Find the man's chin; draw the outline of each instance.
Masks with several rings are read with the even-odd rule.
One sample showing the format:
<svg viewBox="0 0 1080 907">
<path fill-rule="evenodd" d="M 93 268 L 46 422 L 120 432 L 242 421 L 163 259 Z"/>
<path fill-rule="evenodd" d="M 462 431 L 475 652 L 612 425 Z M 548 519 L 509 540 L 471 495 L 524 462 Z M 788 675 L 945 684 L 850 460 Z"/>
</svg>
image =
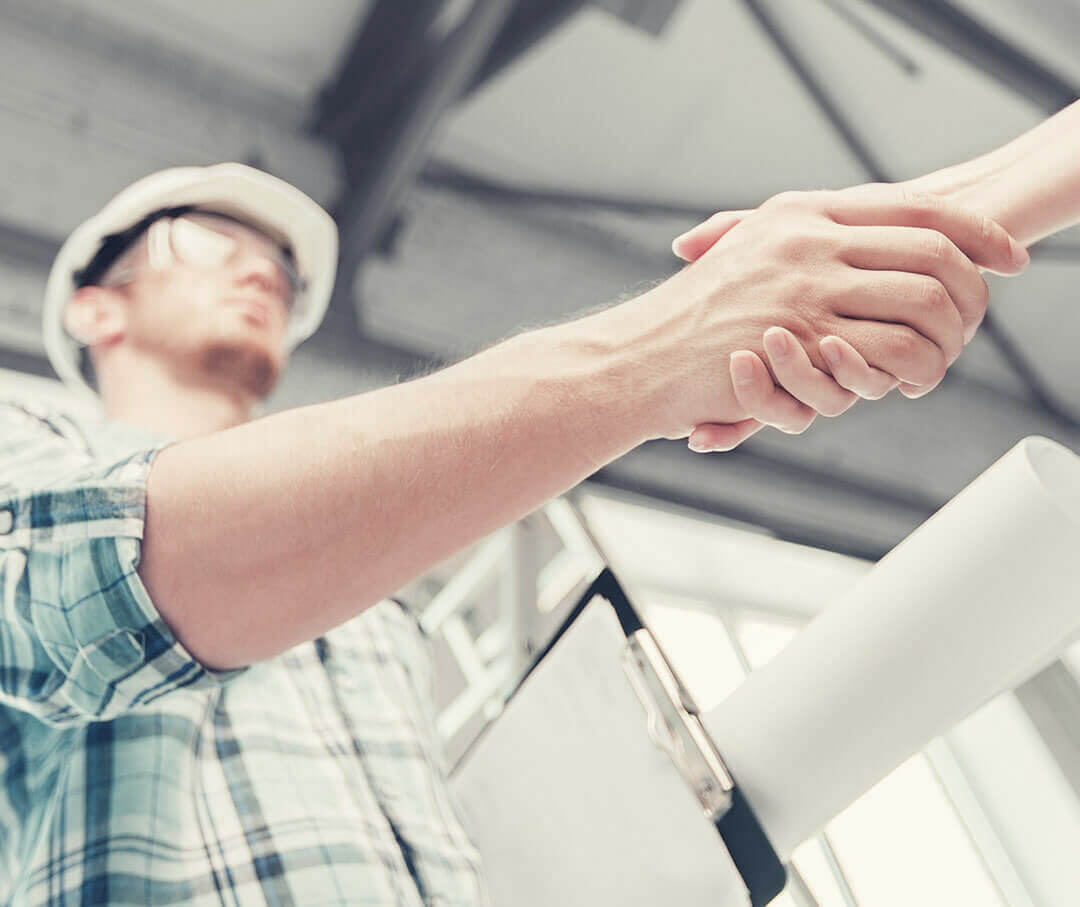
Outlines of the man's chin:
<svg viewBox="0 0 1080 907">
<path fill-rule="evenodd" d="M 203 366 L 205 373 L 219 383 L 235 386 L 260 400 L 266 397 L 276 385 L 281 373 L 284 363 L 262 347 L 256 344 L 218 343 L 207 347 L 203 355 Z"/>
</svg>

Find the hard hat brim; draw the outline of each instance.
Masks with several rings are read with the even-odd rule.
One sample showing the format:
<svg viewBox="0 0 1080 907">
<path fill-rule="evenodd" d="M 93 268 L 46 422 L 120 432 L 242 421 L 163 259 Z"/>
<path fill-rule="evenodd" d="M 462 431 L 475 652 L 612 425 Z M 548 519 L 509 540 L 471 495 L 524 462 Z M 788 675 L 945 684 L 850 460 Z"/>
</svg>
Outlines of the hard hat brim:
<svg viewBox="0 0 1080 907">
<path fill-rule="evenodd" d="M 245 221 L 290 246 L 306 287 L 291 316 L 286 341 L 290 350 L 314 333 L 325 315 L 333 289 L 338 257 L 338 231 L 331 216 L 306 194 L 283 180 L 242 164 L 227 163 L 204 167 L 175 168 L 146 176 L 119 193 L 98 214 L 78 227 L 64 242 L 49 272 L 43 307 L 43 336 L 48 359 L 64 383 L 82 396 L 98 397 L 79 373 L 79 345 L 63 328 L 64 311 L 75 290 L 74 275 L 92 260 L 105 236 L 126 230 L 153 211 L 187 204 L 224 213 Z"/>
</svg>

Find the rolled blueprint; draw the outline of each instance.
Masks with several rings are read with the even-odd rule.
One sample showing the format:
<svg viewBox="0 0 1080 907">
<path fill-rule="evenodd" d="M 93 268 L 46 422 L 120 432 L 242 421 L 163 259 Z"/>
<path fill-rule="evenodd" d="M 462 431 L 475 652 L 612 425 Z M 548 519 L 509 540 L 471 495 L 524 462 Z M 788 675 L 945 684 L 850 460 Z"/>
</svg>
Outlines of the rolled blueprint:
<svg viewBox="0 0 1080 907">
<path fill-rule="evenodd" d="M 997 694 L 1014 687 L 1051 662 L 1080 631 L 1080 459 L 1061 444 L 1033 436 L 1022 441 L 892 551 L 851 590 L 811 622 L 774 660 L 750 676 L 732 695 L 703 719 L 781 859 L 893 769 Z"/>
</svg>

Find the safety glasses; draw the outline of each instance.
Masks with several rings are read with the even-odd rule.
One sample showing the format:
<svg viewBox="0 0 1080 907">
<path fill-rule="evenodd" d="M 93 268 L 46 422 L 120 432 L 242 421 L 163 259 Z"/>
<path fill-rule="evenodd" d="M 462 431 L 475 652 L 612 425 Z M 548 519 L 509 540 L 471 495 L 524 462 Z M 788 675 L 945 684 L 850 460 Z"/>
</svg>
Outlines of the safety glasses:
<svg viewBox="0 0 1080 907">
<path fill-rule="evenodd" d="M 304 283 L 291 258 L 278 244 L 257 230 L 227 216 L 204 212 L 189 212 L 176 217 L 163 217 L 153 222 L 146 231 L 146 265 L 154 270 L 165 271 L 177 263 L 208 270 L 224 267 L 247 255 L 254 255 L 272 262 L 279 284 L 280 295 L 291 312 L 304 289 Z M 129 281 L 141 270 L 143 264 L 132 264 L 118 269 L 109 275 L 108 286 L 118 286 Z"/>
</svg>

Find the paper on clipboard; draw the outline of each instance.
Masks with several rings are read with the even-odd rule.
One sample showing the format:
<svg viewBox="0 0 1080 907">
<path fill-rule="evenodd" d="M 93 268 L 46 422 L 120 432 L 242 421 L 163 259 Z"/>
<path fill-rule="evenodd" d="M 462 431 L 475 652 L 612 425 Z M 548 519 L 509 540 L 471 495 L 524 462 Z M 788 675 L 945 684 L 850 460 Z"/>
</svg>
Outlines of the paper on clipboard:
<svg viewBox="0 0 1080 907">
<path fill-rule="evenodd" d="M 469 830 L 481 854 L 495 907 L 568 907 L 616 904 L 620 907 L 652 907 L 669 902 L 686 907 L 747 907 L 748 894 L 717 830 L 704 818 L 699 804 L 667 755 L 649 739 L 643 708 L 635 696 L 622 663 L 626 638 L 612 608 L 600 597 L 589 604 L 532 673 L 495 724 L 474 746 L 452 781 Z"/>
</svg>

